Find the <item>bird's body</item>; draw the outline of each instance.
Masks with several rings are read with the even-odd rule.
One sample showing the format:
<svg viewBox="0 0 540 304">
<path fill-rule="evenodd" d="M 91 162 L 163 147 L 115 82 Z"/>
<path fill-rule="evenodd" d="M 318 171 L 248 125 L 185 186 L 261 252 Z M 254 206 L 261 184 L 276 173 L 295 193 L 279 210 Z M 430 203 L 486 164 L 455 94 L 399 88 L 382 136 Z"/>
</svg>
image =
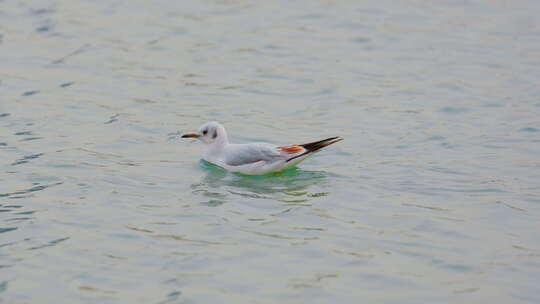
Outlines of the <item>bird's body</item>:
<svg viewBox="0 0 540 304">
<path fill-rule="evenodd" d="M 252 143 L 248 144 L 226 144 L 221 151 L 217 152 L 213 149 L 206 147 L 203 157 L 206 161 L 216 164 L 232 172 L 235 172 L 252 175 L 257 175 L 280 171 L 287 169 L 296 165 L 306 158 L 307 154 L 291 161 L 287 161 L 292 155 L 287 152 L 280 151 L 279 147 L 268 143 Z"/>
<path fill-rule="evenodd" d="M 334 137 L 319 141 L 301 145 L 295 145 L 279 146 L 267 143 L 230 144 L 228 140 L 227 134 L 224 127 L 216 122 L 210 122 L 201 126 L 198 133 L 183 134 L 182 138 L 197 138 L 205 144 L 203 155 L 203 159 L 214 164 L 233 172 L 251 175 L 261 175 L 284 170 L 293 167 L 301 162 L 315 152 L 342 139 L 338 137 Z"/>
</svg>

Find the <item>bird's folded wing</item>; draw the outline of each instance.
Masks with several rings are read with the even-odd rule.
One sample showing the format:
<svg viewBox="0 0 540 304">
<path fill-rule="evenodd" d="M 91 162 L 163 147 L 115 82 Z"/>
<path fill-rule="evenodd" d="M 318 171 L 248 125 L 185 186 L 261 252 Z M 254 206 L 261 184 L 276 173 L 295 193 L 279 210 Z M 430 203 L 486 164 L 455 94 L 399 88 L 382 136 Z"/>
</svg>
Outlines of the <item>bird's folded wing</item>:
<svg viewBox="0 0 540 304">
<path fill-rule="evenodd" d="M 239 166 L 243 165 L 250 164 L 261 161 L 272 161 L 277 158 L 281 157 L 281 155 L 275 146 L 268 144 L 260 143 L 262 144 L 254 143 L 252 144 L 241 144 L 229 145 L 225 153 L 224 160 L 227 165 L 234 166 Z"/>
</svg>

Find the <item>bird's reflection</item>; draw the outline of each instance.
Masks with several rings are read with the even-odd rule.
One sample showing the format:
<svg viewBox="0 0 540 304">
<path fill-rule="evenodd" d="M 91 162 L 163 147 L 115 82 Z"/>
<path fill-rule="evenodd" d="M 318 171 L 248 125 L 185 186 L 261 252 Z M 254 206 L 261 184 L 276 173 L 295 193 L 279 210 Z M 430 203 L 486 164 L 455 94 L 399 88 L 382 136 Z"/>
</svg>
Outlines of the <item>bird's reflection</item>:
<svg viewBox="0 0 540 304">
<path fill-rule="evenodd" d="M 227 199 L 231 195 L 247 198 L 262 199 L 270 199 L 288 203 L 294 202 L 299 203 L 306 202 L 309 198 L 327 194 L 323 192 L 317 192 L 321 187 L 312 187 L 316 185 L 323 185 L 330 174 L 323 171 L 311 171 L 301 170 L 297 168 L 291 168 L 285 171 L 266 175 L 256 176 L 242 175 L 229 172 L 220 167 L 205 161 L 201 159 L 200 166 L 208 173 L 202 178 L 200 183 L 194 184 L 192 186 L 194 193 L 200 194 L 210 200 L 203 203 L 212 206 L 217 206 L 223 204 Z M 310 188 L 316 188 L 314 191 Z"/>
</svg>

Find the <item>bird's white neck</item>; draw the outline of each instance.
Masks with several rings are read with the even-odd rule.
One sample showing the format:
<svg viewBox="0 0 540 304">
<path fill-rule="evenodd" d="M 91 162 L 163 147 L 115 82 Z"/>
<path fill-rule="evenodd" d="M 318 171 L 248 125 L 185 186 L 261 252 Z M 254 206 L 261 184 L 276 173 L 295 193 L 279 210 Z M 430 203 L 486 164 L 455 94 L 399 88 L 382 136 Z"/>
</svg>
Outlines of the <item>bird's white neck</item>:
<svg viewBox="0 0 540 304">
<path fill-rule="evenodd" d="M 217 135 L 214 141 L 205 145 L 205 155 L 210 158 L 214 158 L 212 156 L 218 155 L 229 143 L 228 138 L 225 128 L 221 126 L 217 128 Z"/>
<path fill-rule="evenodd" d="M 212 144 L 217 145 L 227 145 L 229 142 L 227 133 L 224 127 L 220 125 L 217 129 L 217 136 Z"/>
</svg>

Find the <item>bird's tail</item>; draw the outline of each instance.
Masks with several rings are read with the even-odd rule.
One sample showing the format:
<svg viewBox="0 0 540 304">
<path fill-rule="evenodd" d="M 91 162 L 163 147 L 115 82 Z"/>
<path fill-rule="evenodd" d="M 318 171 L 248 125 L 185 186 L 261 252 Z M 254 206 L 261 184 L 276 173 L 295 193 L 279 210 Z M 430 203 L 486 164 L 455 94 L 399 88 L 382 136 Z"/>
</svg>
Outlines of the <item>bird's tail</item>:
<svg viewBox="0 0 540 304">
<path fill-rule="evenodd" d="M 344 139 L 340 137 L 332 137 L 326 139 L 314 142 L 298 145 L 302 147 L 307 150 L 303 153 L 299 155 L 297 155 L 287 160 L 287 162 L 288 162 L 299 157 L 301 157 L 307 154 L 315 152 L 325 147 L 340 141 Z"/>
</svg>

